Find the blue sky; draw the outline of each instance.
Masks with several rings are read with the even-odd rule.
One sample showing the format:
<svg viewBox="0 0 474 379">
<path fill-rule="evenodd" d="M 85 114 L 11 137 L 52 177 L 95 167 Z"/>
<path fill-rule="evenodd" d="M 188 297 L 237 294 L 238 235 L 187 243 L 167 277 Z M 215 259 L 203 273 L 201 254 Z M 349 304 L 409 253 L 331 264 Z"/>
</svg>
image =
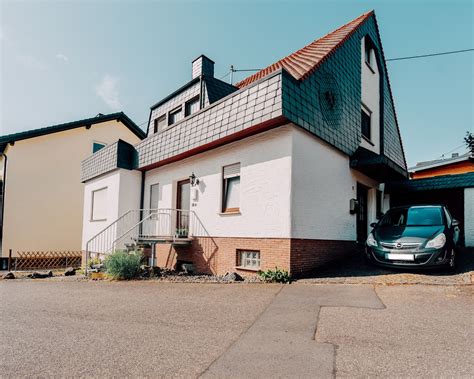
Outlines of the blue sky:
<svg viewBox="0 0 474 379">
<path fill-rule="evenodd" d="M 0 133 L 5 134 L 36 128 L 122 110 L 145 128 L 150 106 L 189 80 L 191 76 L 191 61 L 202 52 L 214 60 L 217 78 L 225 75 L 232 63 L 236 68 L 262 68 L 371 9 L 375 9 L 386 57 L 391 58 L 474 47 L 473 8 L 472 1 L 313 1 L 92 1 L 10 1 L 0 0 L 0 86 Z M 421 160 L 433 159 L 456 148 L 462 153 L 462 138 L 467 130 L 474 131 L 473 113 L 474 103 L 474 52 L 426 59 L 389 62 L 388 67 L 408 165 Z M 237 81 L 246 74 L 234 74 Z"/>
</svg>

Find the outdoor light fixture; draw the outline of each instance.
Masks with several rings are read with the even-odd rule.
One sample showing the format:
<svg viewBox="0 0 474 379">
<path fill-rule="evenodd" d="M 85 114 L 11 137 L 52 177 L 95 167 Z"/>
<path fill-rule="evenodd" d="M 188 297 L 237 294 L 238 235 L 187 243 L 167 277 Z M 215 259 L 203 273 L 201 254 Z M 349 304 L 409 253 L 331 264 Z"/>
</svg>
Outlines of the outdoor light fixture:
<svg viewBox="0 0 474 379">
<path fill-rule="evenodd" d="M 191 186 L 193 186 L 193 187 L 199 184 L 199 180 L 194 173 L 194 171 L 189 177 Z"/>
</svg>

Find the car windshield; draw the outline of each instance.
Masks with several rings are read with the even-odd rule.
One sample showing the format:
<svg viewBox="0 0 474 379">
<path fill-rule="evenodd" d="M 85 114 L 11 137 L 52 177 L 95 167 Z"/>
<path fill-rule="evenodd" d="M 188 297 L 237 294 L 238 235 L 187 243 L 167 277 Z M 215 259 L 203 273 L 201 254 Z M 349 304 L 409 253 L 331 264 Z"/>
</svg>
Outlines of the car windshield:
<svg viewBox="0 0 474 379">
<path fill-rule="evenodd" d="M 382 219 L 379 226 L 425 226 L 442 225 L 443 223 L 441 208 L 435 207 L 415 207 L 413 208 L 406 208 L 390 210 Z"/>
</svg>

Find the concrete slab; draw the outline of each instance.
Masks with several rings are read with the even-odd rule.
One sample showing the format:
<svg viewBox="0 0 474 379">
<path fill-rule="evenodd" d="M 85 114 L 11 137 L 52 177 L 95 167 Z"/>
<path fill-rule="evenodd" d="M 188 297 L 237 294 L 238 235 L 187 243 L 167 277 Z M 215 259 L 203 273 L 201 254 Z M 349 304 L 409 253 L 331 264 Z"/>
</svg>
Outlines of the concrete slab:
<svg viewBox="0 0 474 379">
<path fill-rule="evenodd" d="M 367 307 L 381 309 L 383 305 L 377 297 L 372 287 L 368 286 L 337 286 L 293 285 L 284 287 L 255 323 L 245 332 L 237 342 L 233 345 L 203 373 L 202 377 L 218 378 L 225 377 L 232 373 L 232 377 L 242 378 L 279 377 L 307 378 L 312 377 L 332 377 L 334 368 L 334 348 L 331 344 L 317 343 L 314 340 L 320 306 L 336 306 Z"/>
<path fill-rule="evenodd" d="M 474 310 L 473 287 L 395 286 L 380 286 L 375 289 L 387 308 L 383 310 L 336 308 L 325 308 L 321 309 L 316 339 L 319 342 L 333 343 L 337 348 L 336 371 L 338 377 L 472 377 L 474 372 L 474 356 L 472 348 L 474 337 Z"/>
</svg>

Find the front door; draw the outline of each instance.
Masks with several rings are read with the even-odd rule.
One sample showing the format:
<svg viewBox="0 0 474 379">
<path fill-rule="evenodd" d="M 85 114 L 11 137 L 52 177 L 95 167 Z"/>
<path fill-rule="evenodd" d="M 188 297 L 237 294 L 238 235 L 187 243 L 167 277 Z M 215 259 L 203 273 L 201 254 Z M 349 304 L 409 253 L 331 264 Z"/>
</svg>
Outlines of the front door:
<svg viewBox="0 0 474 379">
<path fill-rule="evenodd" d="M 365 243 L 368 234 L 367 217 L 368 212 L 367 211 L 367 206 L 368 188 L 358 183 L 357 186 L 357 199 L 358 203 L 357 222 L 356 229 L 357 227 L 357 241 L 360 243 Z"/>
<path fill-rule="evenodd" d="M 189 180 L 184 180 L 177 183 L 177 207 L 176 234 L 179 238 L 180 237 L 184 238 L 188 236 L 189 222 L 190 198 L 190 190 L 191 188 Z"/>
</svg>

